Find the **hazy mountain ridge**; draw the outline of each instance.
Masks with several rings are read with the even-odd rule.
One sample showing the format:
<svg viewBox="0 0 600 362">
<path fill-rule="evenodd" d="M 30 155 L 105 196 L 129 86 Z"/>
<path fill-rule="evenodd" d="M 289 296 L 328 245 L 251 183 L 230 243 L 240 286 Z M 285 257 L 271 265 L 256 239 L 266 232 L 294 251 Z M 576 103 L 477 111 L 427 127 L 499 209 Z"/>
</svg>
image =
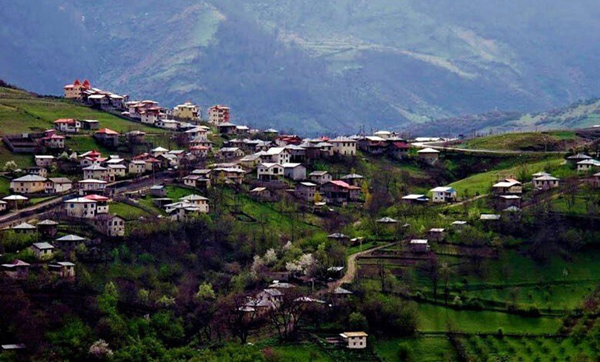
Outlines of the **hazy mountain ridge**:
<svg viewBox="0 0 600 362">
<path fill-rule="evenodd" d="M 119 2 L 114 0 L 78 3 L 62 0 L 51 0 L 40 6 L 29 0 L 0 10 L 0 46 L 11 50 L 0 57 L 3 78 L 41 93 L 59 93 L 61 85 L 75 77 L 87 76 L 99 86 L 130 94 L 134 97 L 154 98 L 170 106 L 187 99 L 207 105 L 223 103 L 233 106 L 235 121 L 312 132 L 353 132 L 361 126 L 400 129 L 410 123 L 500 109 L 523 111 L 548 109 L 599 94 L 600 71 L 594 60 L 600 52 L 593 36 L 600 31 L 597 17 L 600 13 L 591 0 L 582 0 L 568 4 L 554 0 L 532 0 L 502 5 L 486 0 L 475 3 L 465 0 L 451 1 L 339 0 L 324 2 L 309 0 L 265 0 L 249 2 L 240 0 L 171 1 L 167 3 L 156 0 Z M 22 24 L 32 24 L 47 30 L 44 37 L 33 37 Z"/>
</svg>

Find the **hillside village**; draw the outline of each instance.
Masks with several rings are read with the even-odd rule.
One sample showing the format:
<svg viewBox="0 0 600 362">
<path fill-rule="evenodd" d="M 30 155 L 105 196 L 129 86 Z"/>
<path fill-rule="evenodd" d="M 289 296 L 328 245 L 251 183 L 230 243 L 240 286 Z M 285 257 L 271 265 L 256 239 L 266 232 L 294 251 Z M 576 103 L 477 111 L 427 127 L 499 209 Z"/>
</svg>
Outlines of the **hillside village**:
<svg viewBox="0 0 600 362">
<path fill-rule="evenodd" d="M 499 258 L 501 239 L 518 243 L 517 230 L 532 222 L 531 214 L 547 203 L 564 202 L 569 210 L 587 207 L 581 214 L 598 215 L 593 196 L 581 202 L 584 193 L 597 196 L 600 189 L 600 153 L 591 146 L 558 154 L 533 153 L 481 156 L 447 146 L 456 141 L 433 136 L 412 138 L 384 130 L 366 134 L 310 138 L 273 129 L 256 129 L 234 122 L 235 111 L 224 105 L 213 105 L 203 112 L 200 106 L 188 101 L 169 110 L 153 100 L 131 100 L 126 96 L 95 88 L 87 79 L 64 86 L 64 98 L 72 103 L 114 115 L 126 124 L 147 126 L 122 133 L 97 120 L 66 115 L 52 121 L 52 128 L 30 133 L 2 133 L 3 143 L 12 155 L 26 155 L 34 165 L 26 167 L 9 159 L 3 167 L 8 186 L 0 191 L 0 217 L 3 282 L 12 285 L 39 283 L 70 283 L 75 289 L 82 274 L 88 280 L 92 264 L 131 258 L 120 245 L 123 241 L 144 244 L 142 228 L 187 227 L 188 233 L 230 232 L 246 236 L 252 256 L 246 266 L 227 261 L 234 275 L 247 268 L 253 279 L 242 299 L 232 297 L 227 308 L 239 325 L 228 332 L 244 344 L 272 321 L 272 333 L 287 341 L 303 326 L 305 315 L 344 315 L 341 320 L 362 310 L 365 320 L 346 324 L 322 342 L 340 350 L 363 350 L 375 353 L 370 334 L 377 331 L 370 311 L 359 306 L 370 289 L 359 288 L 355 279 L 381 281 L 380 293 L 393 288 L 394 295 L 447 307 L 451 294 L 447 275 L 444 301 L 438 301 L 437 268 L 434 291 L 408 291 L 397 285 L 403 277 L 409 279 L 436 258 L 465 257 L 472 265 Z M 34 348 L 28 342 L 16 338 L 9 343 L 2 335 L 3 348 L 17 354 Z M 146 296 L 145 311 L 172 305 L 167 292 L 159 297 Z M 381 331 L 406 329 L 408 336 L 417 329 L 417 325 L 398 327 L 395 321 L 381 321 Z M 204 288 L 212 302 L 215 292 L 204 282 L 194 279 L 192 289 Z M 321 234 L 317 247 L 297 250 L 302 241 L 318 240 L 313 234 Z M 266 205 L 273 214 L 250 215 L 248 210 Z M 87 148 L 74 147 L 67 142 L 84 137 Z M 236 225 L 246 219 L 256 226 L 241 229 Z M 453 347 L 461 344 L 459 335 L 450 334 Z M 400 273 L 392 267 L 396 262 L 403 265 Z M 312 342 L 314 331 L 302 337 Z M 585 236 L 592 244 L 598 234 Z M 480 174 L 488 176 L 485 180 L 474 180 Z M 257 238 L 268 246 L 257 247 Z M 493 172 L 505 162 L 510 166 Z M 409 313 L 403 304 L 397 311 Z M 178 233 L 170 229 L 168 239 Z M 213 338 L 215 332 L 202 331 Z M 211 244 L 210 249 L 225 251 Z M 467 245 L 470 237 L 478 241 Z"/>
</svg>

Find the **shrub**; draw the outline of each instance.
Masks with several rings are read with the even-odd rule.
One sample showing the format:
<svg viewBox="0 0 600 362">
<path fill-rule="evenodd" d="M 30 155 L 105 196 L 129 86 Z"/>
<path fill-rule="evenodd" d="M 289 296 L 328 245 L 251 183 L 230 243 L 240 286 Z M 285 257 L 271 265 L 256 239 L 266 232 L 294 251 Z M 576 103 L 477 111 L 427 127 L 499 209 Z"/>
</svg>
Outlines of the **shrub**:
<svg viewBox="0 0 600 362">
<path fill-rule="evenodd" d="M 503 328 L 502 329 L 501 327 L 497 329 L 497 334 L 496 332 L 497 337 L 502 339 L 504 337 L 504 333 Z"/>
<path fill-rule="evenodd" d="M 407 362 L 416 360 L 415 359 L 413 350 L 409 344 L 405 342 L 399 344 L 398 357 L 400 361 L 407 361 Z"/>
</svg>

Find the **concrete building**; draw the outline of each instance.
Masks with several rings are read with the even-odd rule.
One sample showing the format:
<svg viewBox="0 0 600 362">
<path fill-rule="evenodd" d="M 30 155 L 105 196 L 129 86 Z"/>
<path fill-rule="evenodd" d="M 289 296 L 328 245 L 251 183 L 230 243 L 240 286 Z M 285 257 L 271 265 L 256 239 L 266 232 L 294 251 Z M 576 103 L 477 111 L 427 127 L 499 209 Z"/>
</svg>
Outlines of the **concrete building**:
<svg viewBox="0 0 600 362">
<path fill-rule="evenodd" d="M 78 181 L 79 194 L 81 195 L 100 194 L 104 194 L 106 188 L 107 182 L 103 180 L 89 179 Z"/>
<path fill-rule="evenodd" d="M 332 150 L 333 154 L 344 156 L 356 156 L 357 144 L 358 143 L 356 140 L 348 138 L 337 138 L 328 141 L 332 146 Z"/>
<path fill-rule="evenodd" d="M 183 120 L 195 121 L 199 119 L 199 107 L 191 102 L 186 102 L 183 104 L 177 105 L 173 110 L 173 115 L 176 119 Z"/>
<path fill-rule="evenodd" d="M 103 128 L 94 133 L 94 137 L 98 142 L 108 147 L 116 148 L 119 144 L 119 139 L 120 133 L 107 128 Z"/>
<path fill-rule="evenodd" d="M 309 177 L 310 181 L 314 182 L 320 185 L 324 184 L 328 182 L 332 181 L 333 178 L 331 174 L 330 175 L 328 171 L 314 171 L 309 174 Z"/>
<path fill-rule="evenodd" d="M 21 279 L 19 280 L 27 279 L 29 274 L 29 270 L 30 264 L 18 259 L 10 263 L 2 264 L 2 268 L 5 273 L 9 278 L 14 279 Z"/>
<path fill-rule="evenodd" d="M 517 180 L 510 178 L 508 178 L 496 183 L 492 187 L 494 194 L 499 195 L 517 195 L 522 194 L 522 183 Z"/>
<path fill-rule="evenodd" d="M 46 183 L 46 192 L 51 193 L 61 193 L 66 192 L 72 189 L 74 183 L 70 179 L 63 177 L 59 177 L 57 178 L 49 178 Z"/>
<path fill-rule="evenodd" d="M 31 194 L 37 193 L 41 193 L 46 191 L 46 183 L 47 179 L 43 177 L 35 175 L 28 175 L 14 179 L 10 183 L 10 191 L 14 193 Z"/>
<path fill-rule="evenodd" d="M 299 163 L 285 163 L 283 164 L 282 164 L 284 175 L 284 177 L 288 178 L 295 181 L 301 180 L 305 180 L 306 178 L 306 167 Z"/>
<path fill-rule="evenodd" d="M 457 192 L 451 187 L 437 187 L 429 191 L 433 193 L 432 200 L 434 203 L 452 202 L 456 201 L 457 197 Z"/>
<path fill-rule="evenodd" d="M 257 166 L 257 178 L 260 180 L 272 180 L 277 178 L 283 176 L 284 169 L 282 165 L 275 163 L 263 163 Z"/>
<path fill-rule="evenodd" d="M 81 127 L 81 123 L 78 120 L 74 119 L 58 119 L 54 121 L 54 128 L 59 131 L 66 133 L 78 133 Z"/>
<path fill-rule="evenodd" d="M 57 263 L 50 264 L 49 267 L 50 272 L 63 279 L 71 279 L 75 278 L 75 264 L 71 262 L 55 262 Z"/>
<path fill-rule="evenodd" d="M 64 92 L 64 97 L 69 99 L 82 100 L 84 92 L 91 88 L 90 82 L 86 79 L 82 82 L 77 78 L 73 83 L 65 85 L 63 88 Z"/>
<path fill-rule="evenodd" d="M 229 123 L 230 119 L 230 108 L 226 106 L 219 105 L 215 105 L 208 109 L 208 119 L 209 123 L 218 125 L 224 123 Z"/>
<path fill-rule="evenodd" d="M 559 187 L 560 183 L 560 179 L 557 178 L 550 175 L 546 175 L 538 177 L 537 177 L 532 180 L 532 183 L 535 190 L 548 190 L 550 189 Z"/>
<path fill-rule="evenodd" d="M 426 148 L 418 151 L 417 150 L 417 154 L 419 158 L 425 161 L 430 164 L 434 164 L 438 161 L 439 157 L 440 151 L 430 148 Z"/>
<path fill-rule="evenodd" d="M 108 169 L 104 167 L 94 164 L 83 169 L 83 178 L 86 179 L 104 180 L 105 181 L 110 182 L 114 181 L 114 177 L 112 177 Z"/>
<path fill-rule="evenodd" d="M 33 252 L 36 259 L 41 260 L 47 260 L 52 258 L 53 256 L 54 246 L 46 242 L 37 242 L 39 243 L 35 243 L 30 247 Z"/>
<path fill-rule="evenodd" d="M 340 336 L 345 345 L 349 349 L 367 349 L 367 342 L 368 334 L 364 332 L 360 331 L 361 332 L 345 332 L 340 334 Z"/>
<path fill-rule="evenodd" d="M 296 187 L 294 192 L 297 197 L 301 199 L 309 202 L 313 202 L 315 198 L 315 196 L 318 191 L 318 186 L 315 184 L 311 182 L 302 182 L 295 186 Z"/>
</svg>

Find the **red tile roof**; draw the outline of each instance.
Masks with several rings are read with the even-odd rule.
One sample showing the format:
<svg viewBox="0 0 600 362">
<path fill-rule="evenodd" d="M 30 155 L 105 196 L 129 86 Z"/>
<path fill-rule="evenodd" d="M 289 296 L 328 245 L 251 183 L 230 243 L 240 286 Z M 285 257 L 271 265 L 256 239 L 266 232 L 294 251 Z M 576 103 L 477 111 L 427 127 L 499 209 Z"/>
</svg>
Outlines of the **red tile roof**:
<svg viewBox="0 0 600 362">
<path fill-rule="evenodd" d="M 54 121 L 54 124 L 75 124 L 76 122 L 76 120 L 74 119 L 58 119 Z"/>
<path fill-rule="evenodd" d="M 107 201 L 110 199 L 106 197 L 99 195 L 93 194 L 83 197 L 84 198 L 89 200 L 98 201 Z"/>
<path fill-rule="evenodd" d="M 403 142 L 395 142 L 394 141 L 393 146 L 400 149 L 409 149 L 410 147 L 407 143 Z"/>
<path fill-rule="evenodd" d="M 361 189 L 358 187 L 349 185 L 349 184 L 343 181 L 339 180 L 331 180 L 330 183 L 349 190 L 356 190 Z"/>
<path fill-rule="evenodd" d="M 119 135 L 119 133 L 113 130 L 106 128 L 104 128 L 99 130 L 95 133 L 99 134 L 114 135 Z"/>
</svg>

